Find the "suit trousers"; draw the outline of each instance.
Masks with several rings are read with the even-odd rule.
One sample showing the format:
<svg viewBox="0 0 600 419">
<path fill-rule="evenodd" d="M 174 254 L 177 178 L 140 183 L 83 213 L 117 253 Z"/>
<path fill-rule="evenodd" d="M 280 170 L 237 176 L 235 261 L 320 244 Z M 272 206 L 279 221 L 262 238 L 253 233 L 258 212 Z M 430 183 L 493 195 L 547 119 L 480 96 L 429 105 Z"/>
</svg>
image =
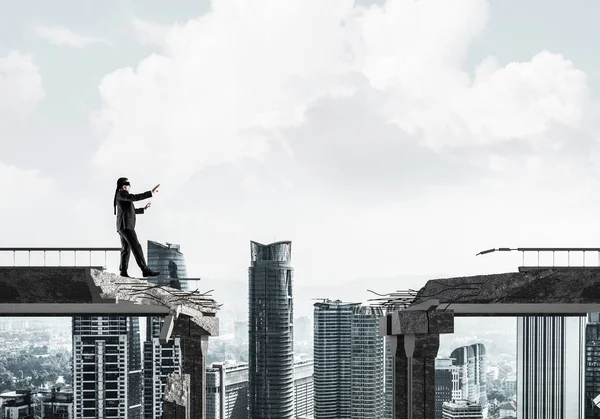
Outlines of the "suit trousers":
<svg viewBox="0 0 600 419">
<path fill-rule="evenodd" d="M 148 267 L 145 260 L 142 247 L 137 237 L 135 230 L 131 229 L 125 229 L 118 231 L 121 239 L 121 255 L 119 268 L 121 273 L 126 273 L 129 265 L 130 253 L 133 252 L 134 257 L 140 269 L 144 272 L 148 270 Z"/>
</svg>

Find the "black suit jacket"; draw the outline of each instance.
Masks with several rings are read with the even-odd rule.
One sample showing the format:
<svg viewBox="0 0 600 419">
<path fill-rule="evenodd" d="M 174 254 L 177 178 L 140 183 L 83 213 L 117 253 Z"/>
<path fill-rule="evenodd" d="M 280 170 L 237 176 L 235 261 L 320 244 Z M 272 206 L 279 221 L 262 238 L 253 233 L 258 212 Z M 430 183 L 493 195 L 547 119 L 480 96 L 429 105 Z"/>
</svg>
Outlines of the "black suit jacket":
<svg viewBox="0 0 600 419">
<path fill-rule="evenodd" d="M 144 214 L 144 208 L 135 208 L 134 202 L 146 199 L 152 197 L 152 192 L 148 191 L 140 194 L 131 194 L 127 191 L 123 190 L 118 190 L 116 197 L 116 205 L 117 209 L 116 220 L 117 231 L 125 229 L 135 229 L 136 221 L 136 214 Z"/>
</svg>

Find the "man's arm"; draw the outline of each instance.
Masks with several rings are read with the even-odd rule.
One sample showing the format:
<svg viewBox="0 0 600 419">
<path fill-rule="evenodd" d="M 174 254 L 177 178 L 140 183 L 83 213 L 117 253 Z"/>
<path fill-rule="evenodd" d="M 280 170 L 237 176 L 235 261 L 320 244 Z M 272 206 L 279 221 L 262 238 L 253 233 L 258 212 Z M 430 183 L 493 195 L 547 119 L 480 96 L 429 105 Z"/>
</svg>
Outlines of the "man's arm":
<svg viewBox="0 0 600 419">
<path fill-rule="evenodd" d="M 149 191 L 139 194 L 131 194 L 127 191 L 121 189 L 117 195 L 117 200 L 123 201 L 132 202 L 138 201 L 150 198 L 152 197 L 152 193 L 153 192 Z"/>
<path fill-rule="evenodd" d="M 141 207 L 143 208 L 135 208 L 135 213 L 138 214 L 144 214 L 144 212 L 145 208 Z"/>
</svg>

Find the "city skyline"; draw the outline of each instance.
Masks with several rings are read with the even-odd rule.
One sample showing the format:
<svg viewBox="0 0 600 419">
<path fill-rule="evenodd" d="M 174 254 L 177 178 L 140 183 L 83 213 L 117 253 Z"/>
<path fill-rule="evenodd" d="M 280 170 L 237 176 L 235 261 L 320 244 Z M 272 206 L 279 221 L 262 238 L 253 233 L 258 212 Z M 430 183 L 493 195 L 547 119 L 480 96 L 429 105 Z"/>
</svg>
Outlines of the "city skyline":
<svg viewBox="0 0 600 419">
<path fill-rule="evenodd" d="M 8 4 L 0 15 L 0 186 L 2 310 L 9 315 L 31 299 L 39 310 L 81 310 L 72 319 L 71 349 L 62 332 L 47 337 L 67 320 L 0 322 L 0 384 L 3 389 L 49 389 L 71 356 L 72 413 L 79 417 L 139 417 L 146 407 L 151 418 L 160 416 L 166 373 L 173 371 L 170 383 L 188 390 L 187 407 L 168 389 L 167 416 L 183 409 L 195 415 L 211 406 L 211 415 L 248 411 L 251 419 L 382 416 L 431 416 L 435 393 L 438 418 L 468 417 L 490 419 L 515 414 L 520 419 L 576 419 L 600 416 L 600 318 L 581 304 L 595 305 L 600 268 L 600 199 L 593 192 L 600 188 L 600 72 L 598 2 L 525 0 L 298 0 L 283 3 L 276 0 L 109 0 L 101 3 L 76 0 L 35 1 Z M 135 194 L 162 185 L 136 226 L 150 267 L 163 273 L 154 281 L 193 293 L 209 291 L 216 304 L 200 315 L 199 304 L 187 312 L 173 311 L 173 305 L 192 301 L 166 290 L 153 290 L 168 299 L 148 313 L 170 313 L 167 324 L 178 330 L 167 345 L 159 343 L 160 317 L 86 316 L 90 301 L 105 303 L 107 288 L 118 282 L 118 253 L 107 255 L 105 272 L 63 269 L 70 265 L 102 267 L 99 257 L 9 250 L 26 246 L 119 247 L 112 206 L 115 180 L 127 176 Z M 314 301 L 330 298 L 350 302 L 335 343 L 324 313 L 313 312 Z M 420 304 L 376 320 L 389 306 L 376 298 L 397 290 Z M 40 264 L 61 265 L 65 287 L 54 285 L 43 271 L 25 273 Z M 550 252 L 490 252 L 502 246 L 553 248 Z M 29 403 L 30 396 L 10 393 L 5 399 Z M 133 291 L 122 299 L 149 299 Z M 578 270 L 547 272 L 565 264 Z M 128 274 L 143 277 L 133 262 Z M 581 250 L 566 254 L 556 247 Z M 436 374 L 445 381 L 435 389 Z M 491 317 L 459 319 L 472 314 Z"/>
<path fill-rule="evenodd" d="M 462 380 L 463 384 L 468 383 L 468 387 L 463 394 L 464 398 L 479 398 L 480 402 L 481 397 L 486 398 L 485 392 L 482 392 L 482 387 L 474 382 L 480 377 L 483 378 L 487 372 L 485 368 L 486 361 L 482 358 L 487 352 L 481 344 L 474 344 L 467 347 L 462 347 L 452 351 L 451 357 L 455 359 L 459 365 L 466 369 Z M 262 245 L 253 250 L 253 258 L 260 260 L 266 258 L 268 262 L 272 262 L 271 258 L 279 258 L 287 260 L 289 257 L 290 251 L 284 247 L 282 250 L 276 250 L 277 246 L 288 244 L 290 242 L 281 242 L 266 246 Z M 564 371 L 573 371 L 573 360 L 578 360 L 567 354 L 567 359 L 564 364 Z M 381 348 L 381 356 L 379 368 L 381 369 L 382 374 L 379 381 L 381 386 L 380 390 L 383 391 L 383 345 Z M 571 387 L 568 391 L 572 393 L 582 392 L 582 388 Z M 352 367 L 352 375 L 359 370 L 361 366 L 357 365 Z M 470 385 L 472 380 L 478 388 L 475 392 L 474 387 Z M 360 306 L 360 304 L 349 304 L 350 308 Z M 572 341 L 572 338 L 567 337 L 565 341 Z M 373 317 L 376 319 L 383 312 L 378 312 L 378 316 Z M 582 377 L 583 370 L 580 370 L 579 376 Z M 364 325 L 360 324 L 358 329 L 362 329 Z M 580 332 L 579 339 L 582 339 L 583 335 Z M 353 352 L 357 349 L 352 344 Z M 578 346 L 580 351 L 583 345 Z M 352 325 L 351 330 L 354 330 L 354 325 Z M 361 376 L 361 380 L 367 379 Z M 581 358 L 578 362 L 581 364 Z M 566 319 L 569 321 L 574 319 Z M 567 394 L 567 399 L 570 397 Z M 581 357 L 581 353 L 578 355 Z"/>
</svg>

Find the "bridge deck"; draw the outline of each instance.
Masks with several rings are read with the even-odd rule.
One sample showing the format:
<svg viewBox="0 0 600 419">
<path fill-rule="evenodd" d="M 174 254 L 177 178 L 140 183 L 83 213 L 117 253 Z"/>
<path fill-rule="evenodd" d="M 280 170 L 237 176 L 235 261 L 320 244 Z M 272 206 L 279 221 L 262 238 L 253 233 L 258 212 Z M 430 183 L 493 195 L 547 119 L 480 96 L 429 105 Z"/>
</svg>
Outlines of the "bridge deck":
<svg viewBox="0 0 600 419">
<path fill-rule="evenodd" d="M 578 316 L 600 311 L 600 269 L 596 267 L 523 268 L 518 272 L 430 280 L 421 288 L 412 302 L 411 307 L 432 300 L 439 300 L 439 309 L 453 309 L 455 316 L 501 316 L 546 315 Z"/>
<path fill-rule="evenodd" d="M 217 321 L 215 317 L 218 307 L 214 300 L 198 293 L 181 291 L 166 287 L 159 287 L 146 281 L 133 278 L 125 278 L 105 271 L 101 268 L 85 267 L 0 267 L 0 316 L 36 316 L 119 315 L 140 316 L 157 315 L 166 316 L 174 306 L 187 306 L 200 318 L 213 318 L 204 322 L 207 328 L 217 333 Z"/>
</svg>

